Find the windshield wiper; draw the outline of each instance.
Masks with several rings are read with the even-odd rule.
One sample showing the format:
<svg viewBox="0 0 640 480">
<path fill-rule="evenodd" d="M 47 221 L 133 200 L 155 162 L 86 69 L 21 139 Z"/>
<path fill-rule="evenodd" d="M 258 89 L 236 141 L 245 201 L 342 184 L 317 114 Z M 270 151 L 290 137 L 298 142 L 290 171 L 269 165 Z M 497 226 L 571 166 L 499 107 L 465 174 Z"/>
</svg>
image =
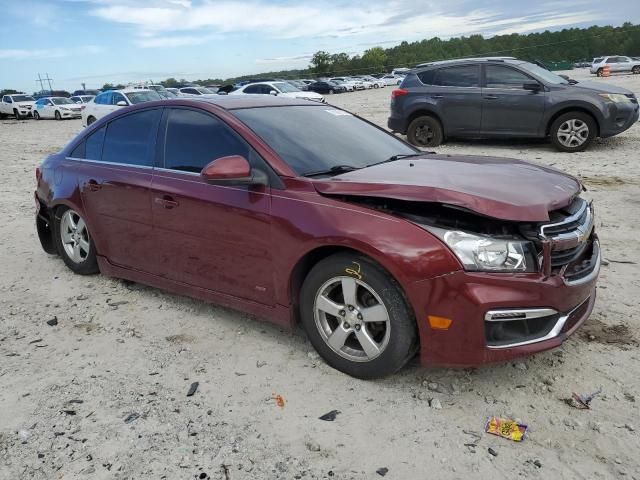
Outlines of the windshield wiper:
<svg viewBox="0 0 640 480">
<path fill-rule="evenodd" d="M 339 174 L 348 172 L 353 171 L 359 169 L 359 167 L 355 167 L 350 165 L 337 165 L 325 170 L 309 172 L 301 175 L 305 177 L 310 177 L 324 175 Z"/>
<path fill-rule="evenodd" d="M 390 157 L 382 161 L 367 165 L 367 167 L 393 162 L 402 159 L 416 157 L 421 156 L 427 154 L 433 154 L 437 152 L 429 152 L 423 151 L 423 152 L 407 154 L 397 154 Z"/>
</svg>

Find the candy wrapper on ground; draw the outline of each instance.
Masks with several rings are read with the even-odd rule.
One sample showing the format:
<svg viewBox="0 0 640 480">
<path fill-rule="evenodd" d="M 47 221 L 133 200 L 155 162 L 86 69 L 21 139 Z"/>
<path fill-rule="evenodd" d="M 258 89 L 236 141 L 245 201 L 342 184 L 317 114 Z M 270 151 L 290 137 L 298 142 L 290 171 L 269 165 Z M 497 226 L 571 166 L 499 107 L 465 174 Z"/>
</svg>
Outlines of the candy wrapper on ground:
<svg viewBox="0 0 640 480">
<path fill-rule="evenodd" d="M 526 436 L 528 430 L 528 426 L 524 424 L 520 424 L 512 420 L 495 417 L 490 417 L 487 421 L 485 427 L 485 432 L 518 442 L 522 441 Z"/>
</svg>

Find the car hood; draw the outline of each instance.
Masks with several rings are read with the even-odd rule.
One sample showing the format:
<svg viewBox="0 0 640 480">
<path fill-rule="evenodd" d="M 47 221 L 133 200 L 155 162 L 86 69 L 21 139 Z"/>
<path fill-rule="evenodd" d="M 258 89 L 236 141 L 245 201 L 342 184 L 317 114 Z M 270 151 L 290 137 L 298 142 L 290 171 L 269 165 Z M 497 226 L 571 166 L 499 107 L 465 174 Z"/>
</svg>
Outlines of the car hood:
<svg viewBox="0 0 640 480">
<path fill-rule="evenodd" d="M 17 102 L 20 107 L 33 106 L 35 103 L 35 101 L 20 101 L 22 102 Z"/>
<path fill-rule="evenodd" d="M 399 160 L 362 169 L 313 182 L 316 190 L 322 195 L 339 196 L 375 197 L 420 202 L 435 202 L 464 208 L 484 216 L 513 221 L 542 222 L 549 221 L 549 212 L 569 205 L 582 189 L 580 182 L 571 176 L 551 168 L 513 159 L 470 156 L 426 155 L 421 157 Z"/>
<path fill-rule="evenodd" d="M 624 94 L 626 95 L 634 93 L 627 89 L 611 84 L 606 84 L 597 82 L 589 81 L 581 81 L 574 85 L 567 86 L 573 89 L 585 90 L 598 93 L 611 93 Z"/>
</svg>

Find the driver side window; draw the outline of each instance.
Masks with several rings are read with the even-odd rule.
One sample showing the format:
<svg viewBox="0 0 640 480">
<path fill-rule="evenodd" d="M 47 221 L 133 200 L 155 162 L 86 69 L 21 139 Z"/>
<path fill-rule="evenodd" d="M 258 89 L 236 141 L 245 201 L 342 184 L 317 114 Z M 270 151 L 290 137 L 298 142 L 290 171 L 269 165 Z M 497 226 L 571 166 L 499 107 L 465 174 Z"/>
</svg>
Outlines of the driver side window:
<svg viewBox="0 0 640 480">
<path fill-rule="evenodd" d="M 218 118 L 190 109 L 169 109 L 165 129 L 164 152 L 164 168 L 174 170 L 198 173 L 209 163 L 218 158 L 231 155 L 240 155 L 250 160 L 250 146 Z"/>
</svg>

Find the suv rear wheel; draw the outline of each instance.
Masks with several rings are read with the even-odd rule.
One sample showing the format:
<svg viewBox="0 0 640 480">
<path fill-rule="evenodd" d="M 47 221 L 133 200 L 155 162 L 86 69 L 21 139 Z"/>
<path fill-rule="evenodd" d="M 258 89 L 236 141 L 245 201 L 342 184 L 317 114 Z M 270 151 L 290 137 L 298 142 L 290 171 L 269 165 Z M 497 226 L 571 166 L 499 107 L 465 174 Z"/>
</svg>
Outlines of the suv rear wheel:
<svg viewBox="0 0 640 480">
<path fill-rule="evenodd" d="M 550 130 L 551 141 L 557 149 L 566 152 L 576 152 L 585 150 L 595 137 L 597 128 L 595 120 L 589 115 L 585 113 L 576 111 L 577 112 L 568 112 L 559 116 L 552 124 Z"/>
<path fill-rule="evenodd" d="M 640 65 L 639 65 L 632 67 L 632 73 L 635 74 L 640 74 Z"/>
<path fill-rule="evenodd" d="M 434 147 L 440 145 L 443 140 L 443 133 L 441 124 L 436 118 L 426 115 L 414 119 L 410 124 L 407 130 L 407 138 L 410 143 L 419 147 Z"/>
<path fill-rule="evenodd" d="M 330 366 L 349 375 L 364 379 L 377 378 L 392 374 L 404 366 L 414 353 L 417 345 L 416 322 L 399 286 L 382 267 L 365 257 L 355 254 L 343 253 L 328 257 L 314 266 L 304 281 L 300 296 L 300 311 L 301 321 L 314 348 Z"/>
<path fill-rule="evenodd" d="M 600 67 L 597 71 L 597 75 L 598 77 L 602 77 L 603 75 L 603 69 L 601 68 Z"/>
</svg>

